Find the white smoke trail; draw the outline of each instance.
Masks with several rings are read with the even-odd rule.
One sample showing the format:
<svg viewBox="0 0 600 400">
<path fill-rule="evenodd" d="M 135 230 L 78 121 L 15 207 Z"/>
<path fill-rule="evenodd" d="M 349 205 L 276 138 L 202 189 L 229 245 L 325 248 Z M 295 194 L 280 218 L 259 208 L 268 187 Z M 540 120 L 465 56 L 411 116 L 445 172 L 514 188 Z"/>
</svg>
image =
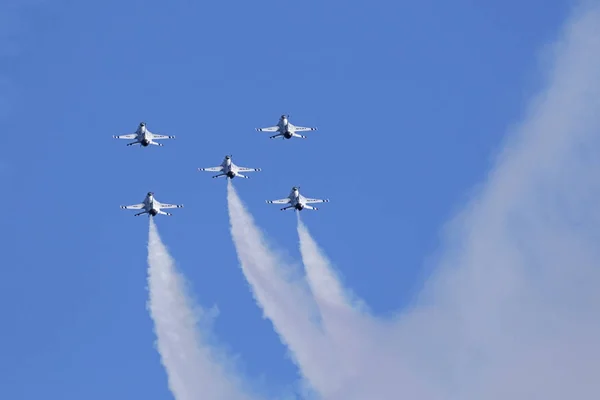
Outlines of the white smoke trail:
<svg viewBox="0 0 600 400">
<path fill-rule="evenodd" d="M 322 394 L 328 398 L 341 390 L 349 379 L 361 379 L 361 371 L 355 366 L 360 358 L 359 353 L 373 351 L 367 343 L 362 342 L 363 334 L 357 331 L 355 327 L 365 328 L 369 326 L 368 318 L 363 318 L 352 305 L 351 295 L 345 291 L 329 261 L 319 248 L 300 218 L 300 213 L 297 213 L 297 227 L 301 254 L 306 273 L 306 278 L 321 315 L 322 328 L 330 338 L 331 345 L 329 350 L 334 354 L 338 366 L 335 373 L 329 373 L 328 390 L 322 390 Z M 354 326 L 354 329 L 346 329 L 350 326 Z"/>
<path fill-rule="evenodd" d="M 315 310 L 311 299 L 305 288 L 291 277 L 291 266 L 288 265 L 269 248 L 261 232 L 239 198 L 232 184 L 228 181 L 227 196 L 232 237 L 243 272 L 250 285 L 257 303 L 263 310 L 266 317 L 270 319 L 281 338 L 291 351 L 294 359 L 303 374 L 317 391 L 327 386 L 328 377 L 321 372 L 323 367 L 335 372 L 336 366 L 328 351 L 329 346 L 314 322 Z"/>
<path fill-rule="evenodd" d="M 300 241 L 300 249 L 304 266 L 306 270 L 308 282 L 318 303 L 323 307 L 331 307 L 345 313 L 351 307 L 350 300 L 350 296 L 344 292 L 344 289 L 334 271 L 330 266 L 329 260 L 325 256 L 320 250 L 307 229 L 300 219 L 300 214 L 296 213 L 298 222 L 297 228 Z"/>
<path fill-rule="evenodd" d="M 169 387 L 176 400 L 235 400 L 250 399 L 249 395 L 243 394 L 240 380 L 226 370 L 227 360 L 221 355 L 217 354 L 214 347 L 206 344 L 198 330 L 198 323 L 209 318 L 201 309 L 194 305 L 187 293 L 184 278 L 177 272 L 175 263 L 160 238 L 154 220 L 150 218 L 148 249 L 148 283 L 149 295 L 148 308 L 155 325 L 155 332 L 157 336 L 157 348 L 168 376 Z"/>
<path fill-rule="evenodd" d="M 322 324 L 331 344 L 330 350 L 334 355 L 338 366 L 335 373 L 327 373 L 329 385 L 321 390 L 324 399 L 331 400 L 375 398 L 384 400 L 408 391 L 417 398 L 430 399 L 436 398 L 433 388 L 435 384 L 429 383 L 414 371 L 416 367 L 402 362 L 401 354 L 393 346 L 390 336 L 393 327 L 368 315 L 361 302 L 345 289 L 331 264 L 310 234 L 298 215 L 298 232 L 301 256 L 306 272 L 306 278 L 321 313 Z M 394 393 L 386 398 L 384 393 Z"/>
</svg>

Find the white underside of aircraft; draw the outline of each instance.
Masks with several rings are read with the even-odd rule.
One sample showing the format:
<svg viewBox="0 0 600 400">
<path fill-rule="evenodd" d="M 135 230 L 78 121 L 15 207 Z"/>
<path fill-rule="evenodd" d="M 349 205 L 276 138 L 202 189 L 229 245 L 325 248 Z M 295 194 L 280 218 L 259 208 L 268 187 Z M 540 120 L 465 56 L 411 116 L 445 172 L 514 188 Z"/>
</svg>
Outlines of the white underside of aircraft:
<svg viewBox="0 0 600 400">
<path fill-rule="evenodd" d="M 232 162 L 232 156 L 227 154 L 220 166 L 205 168 L 198 168 L 199 171 L 215 172 L 219 172 L 218 174 L 213 176 L 213 178 L 228 177 L 226 178 L 232 179 L 236 177 L 243 178 L 249 178 L 249 177 L 240 173 L 241 172 L 257 172 L 261 171 L 261 168 L 252 168 L 242 167 L 238 166 Z"/>
<path fill-rule="evenodd" d="M 295 209 L 301 212 L 303 209 L 318 210 L 318 208 L 308 204 L 317 203 L 324 203 L 329 202 L 329 199 L 322 199 L 308 198 L 304 196 L 299 193 L 299 187 L 293 187 L 289 194 L 287 198 L 275 200 L 267 200 L 266 203 L 271 204 L 287 204 L 286 207 L 281 208 L 281 212 L 282 211 L 290 209 Z"/>
<path fill-rule="evenodd" d="M 282 115 L 279 120 L 277 125 L 269 127 L 263 128 L 256 128 L 257 131 L 262 132 L 279 132 L 269 138 L 273 139 L 278 138 L 291 139 L 292 137 L 301 138 L 307 138 L 297 132 L 314 131 L 318 129 L 314 127 L 306 127 L 296 126 L 290 123 L 287 115 Z"/>
<path fill-rule="evenodd" d="M 159 214 L 170 216 L 173 214 L 161 210 L 161 209 L 182 208 L 184 205 L 180 205 L 172 204 L 162 203 L 156 200 L 153 192 L 148 192 L 145 199 L 142 203 L 132 205 L 124 206 L 120 206 L 121 209 L 125 209 L 138 210 L 143 209 L 143 211 L 134 215 L 137 216 L 147 214 L 150 216 L 155 216 Z"/>
<path fill-rule="evenodd" d="M 143 147 L 147 147 L 148 145 L 163 146 L 163 144 L 157 142 L 154 140 L 173 139 L 176 137 L 172 135 L 161 135 L 153 133 L 147 129 L 146 124 L 147 123 L 141 122 L 138 127 L 135 133 L 116 136 L 116 135 L 112 138 L 134 140 L 126 145 L 129 146 L 139 144 Z"/>
</svg>

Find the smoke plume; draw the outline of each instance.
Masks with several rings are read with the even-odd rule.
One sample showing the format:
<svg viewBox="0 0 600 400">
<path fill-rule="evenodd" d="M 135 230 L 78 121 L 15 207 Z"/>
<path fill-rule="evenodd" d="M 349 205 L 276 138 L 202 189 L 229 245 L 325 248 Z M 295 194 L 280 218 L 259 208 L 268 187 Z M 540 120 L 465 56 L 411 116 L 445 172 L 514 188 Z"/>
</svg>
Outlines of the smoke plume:
<svg viewBox="0 0 600 400">
<path fill-rule="evenodd" d="M 322 374 L 322 368 L 329 368 L 334 372 L 336 367 L 333 359 L 329 358 L 327 349 L 329 345 L 312 321 L 316 318 L 316 311 L 312 300 L 304 285 L 294 276 L 293 266 L 289 265 L 269 247 L 260 230 L 238 196 L 232 184 L 228 181 L 227 197 L 232 237 L 243 272 L 251 288 L 258 305 L 262 308 L 266 317 L 271 320 L 282 341 L 289 347 L 293 359 L 300 368 L 302 375 L 317 387 L 326 386 L 329 377 Z"/>
<path fill-rule="evenodd" d="M 149 295 L 148 308 L 155 325 L 157 340 L 156 344 L 163 365 L 167 372 L 169 387 L 176 400 L 249 400 L 251 396 L 243 394 L 240 381 L 227 370 L 228 360 L 213 347 L 207 344 L 205 338 L 209 333 L 199 331 L 198 324 L 205 325 L 210 317 L 200 308 L 195 305 L 187 293 L 184 277 L 176 270 L 175 262 L 162 242 L 153 219 L 150 219 L 148 247 L 148 283 Z"/>
</svg>

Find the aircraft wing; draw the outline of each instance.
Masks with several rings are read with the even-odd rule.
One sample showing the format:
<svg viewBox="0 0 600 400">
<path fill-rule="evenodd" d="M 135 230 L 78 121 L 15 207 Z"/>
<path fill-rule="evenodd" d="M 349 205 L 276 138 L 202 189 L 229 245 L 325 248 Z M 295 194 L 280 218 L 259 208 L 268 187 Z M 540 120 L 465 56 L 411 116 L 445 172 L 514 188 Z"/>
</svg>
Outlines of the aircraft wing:
<svg viewBox="0 0 600 400">
<path fill-rule="evenodd" d="M 308 127 L 303 127 L 295 126 L 294 130 L 297 132 L 310 131 L 316 131 L 317 129 L 318 128 Z"/>
<path fill-rule="evenodd" d="M 290 202 L 290 199 L 288 198 L 284 198 L 286 199 L 270 200 L 265 201 L 269 204 L 286 204 Z"/>
<path fill-rule="evenodd" d="M 182 208 L 183 206 L 184 205 L 180 205 L 170 204 L 160 203 L 160 204 L 159 208 L 163 209 L 178 208 Z"/>
<path fill-rule="evenodd" d="M 246 172 L 257 171 L 255 172 L 261 171 L 261 168 L 253 168 L 243 167 L 239 167 L 237 168 L 239 172 Z"/>
<path fill-rule="evenodd" d="M 200 171 L 217 172 L 222 171 L 223 167 L 222 166 L 218 166 L 216 167 L 202 168 L 198 168 L 199 172 Z"/>
<path fill-rule="evenodd" d="M 120 208 L 125 209 L 142 209 L 144 207 L 144 203 L 141 203 L 137 204 L 124 206 L 120 206 Z"/>
<path fill-rule="evenodd" d="M 135 134 L 131 134 L 119 135 L 120 136 L 114 135 L 113 138 L 122 139 L 135 139 L 137 138 L 137 134 L 133 133 Z"/>
<path fill-rule="evenodd" d="M 305 201 L 306 204 L 315 203 L 324 203 L 329 202 L 329 199 L 318 199 L 306 198 Z"/>
<path fill-rule="evenodd" d="M 262 132 L 275 132 L 279 130 L 279 126 L 271 126 L 273 127 L 260 128 L 256 128 L 257 131 Z"/>
<path fill-rule="evenodd" d="M 174 139 L 175 137 L 176 136 L 170 135 L 161 135 L 153 134 L 152 137 L 154 139 Z"/>
</svg>

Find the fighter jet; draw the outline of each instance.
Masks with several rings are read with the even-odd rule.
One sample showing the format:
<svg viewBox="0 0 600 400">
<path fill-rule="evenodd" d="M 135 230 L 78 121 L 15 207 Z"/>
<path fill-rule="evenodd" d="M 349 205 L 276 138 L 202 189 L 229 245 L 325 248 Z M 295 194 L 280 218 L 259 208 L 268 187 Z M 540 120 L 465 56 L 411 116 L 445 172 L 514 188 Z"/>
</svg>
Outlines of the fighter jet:
<svg viewBox="0 0 600 400">
<path fill-rule="evenodd" d="M 141 146 L 146 147 L 149 145 L 162 146 L 164 145 L 153 140 L 170 139 L 174 139 L 176 136 L 168 135 L 161 135 L 155 134 L 148 130 L 145 122 L 140 122 L 138 127 L 135 133 L 131 134 L 127 134 L 118 136 L 114 135 L 113 138 L 134 140 L 133 142 L 126 144 L 129 146 L 137 144 L 141 144 Z"/>
<path fill-rule="evenodd" d="M 145 210 L 141 212 L 134 215 L 138 216 L 146 213 L 153 217 L 159 214 L 171 216 L 173 214 L 160 210 L 163 208 L 167 209 L 170 208 L 182 208 L 184 205 L 180 205 L 161 203 L 154 198 L 154 192 L 148 192 L 143 202 L 143 203 L 125 206 L 120 206 L 121 209 L 134 209 L 136 210 L 141 209 Z"/>
<path fill-rule="evenodd" d="M 290 115 L 281 115 L 281 116 L 276 126 L 269 127 L 265 128 L 256 128 L 257 131 L 262 132 L 278 132 L 278 133 L 269 137 L 272 139 L 282 137 L 286 139 L 290 139 L 293 137 L 301 138 L 305 138 L 307 137 L 296 132 L 312 131 L 316 131 L 318 128 L 310 127 L 304 127 L 296 126 L 292 124 L 288 121 Z"/>
<path fill-rule="evenodd" d="M 219 174 L 213 176 L 212 178 L 225 177 L 232 179 L 236 177 L 244 178 L 248 178 L 250 177 L 241 174 L 238 172 L 246 172 L 261 171 L 261 168 L 250 168 L 242 167 L 235 165 L 232 161 L 232 155 L 226 155 L 223 161 L 220 166 L 207 168 L 198 168 L 199 171 L 220 172 Z"/>
<path fill-rule="evenodd" d="M 305 197 L 299 193 L 299 187 L 294 186 L 291 191 L 287 198 L 275 200 L 267 200 L 266 203 L 271 204 L 290 204 L 280 210 L 282 211 L 293 208 L 299 211 L 305 209 L 318 210 L 318 208 L 307 204 L 312 203 L 324 203 L 329 202 L 329 199 L 314 199 Z"/>
</svg>

